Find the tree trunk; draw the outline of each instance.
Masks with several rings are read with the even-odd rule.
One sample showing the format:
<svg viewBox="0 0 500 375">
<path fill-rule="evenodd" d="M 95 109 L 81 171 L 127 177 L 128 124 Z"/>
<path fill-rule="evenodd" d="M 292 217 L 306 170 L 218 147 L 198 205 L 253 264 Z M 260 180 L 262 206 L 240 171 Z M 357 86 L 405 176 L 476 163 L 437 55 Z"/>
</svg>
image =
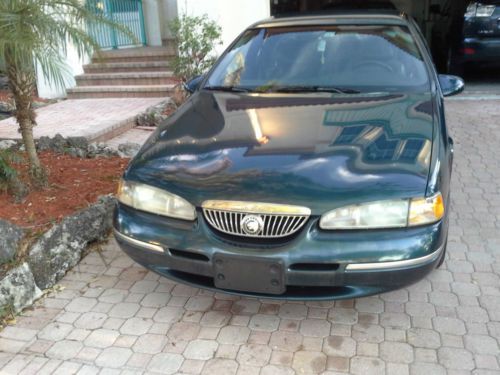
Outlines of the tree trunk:
<svg viewBox="0 0 500 375">
<path fill-rule="evenodd" d="M 37 153 L 33 133 L 33 128 L 36 124 L 36 115 L 33 109 L 32 97 L 35 87 L 35 75 L 33 69 L 28 67 L 18 67 L 14 59 L 10 59 L 8 54 L 6 54 L 6 61 L 9 86 L 13 95 L 16 107 L 15 116 L 18 123 L 29 161 L 30 167 L 30 177 L 34 186 L 38 188 L 42 188 L 47 186 L 47 172 L 40 162 Z"/>
<path fill-rule="evenodd" d="M 30 176 L 31 180 L 35 187 L 40 188 L 46 187 L 48 182 L 47 179 L 47 173 L 45 169 L 42 165 L 38 157 L 35 144 L 33 133 L 33 124 L 28 122 L 24 124 L 20 124 L 20 128 L 27 155 L 29 160 L 30 166 Z M 17 107 L 17 100 L 16 105 Z"/>
</svg>

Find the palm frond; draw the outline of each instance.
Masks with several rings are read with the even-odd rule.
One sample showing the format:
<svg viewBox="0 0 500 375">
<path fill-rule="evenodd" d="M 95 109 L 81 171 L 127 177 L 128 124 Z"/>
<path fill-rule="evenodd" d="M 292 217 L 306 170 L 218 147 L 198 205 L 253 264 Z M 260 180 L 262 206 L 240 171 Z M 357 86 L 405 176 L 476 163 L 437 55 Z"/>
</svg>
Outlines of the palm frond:
<svg viewBox="0 0 500 375">
<path fill-rule="evenodd" d="M 136 42 L 134 34 L 127 28 L 114 22 L 103 15 L 92 11 L 80 0 L 0 0 L 0 58 L 6 58 L 20 70 L 34 70 L 37 63 L 47 80 L 59 87 L 63 87 L 67 79 L 71 76 L 71 72 L 64 62 L 69 47 L 75 48 L 79 59 L 99 52 L 99 45 L 86 31 L 86 26 L 90 24 L 100 24 L 113 28 L 119 33 Z"/>
</svg>

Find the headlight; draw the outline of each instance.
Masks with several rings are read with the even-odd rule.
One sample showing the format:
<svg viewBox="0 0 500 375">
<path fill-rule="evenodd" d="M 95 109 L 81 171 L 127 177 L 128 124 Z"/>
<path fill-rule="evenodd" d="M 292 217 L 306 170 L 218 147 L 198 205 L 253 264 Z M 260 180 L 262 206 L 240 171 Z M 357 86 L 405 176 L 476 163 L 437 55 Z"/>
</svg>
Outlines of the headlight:
<svg viewBox="0 0 500 375">
<path fill-rule="evenodd" d="M 143 184 L 129 181 L 122 180 L 119 185 L 117 197 L 118 201 L 124 204 L 132 207 L 136 209 L 160 215 L 191 221 L 196 219 L 196 208 L 184 199 L 178 196 L 157 188 Z"/>
<path fill-rule="evenodd" d="M 418 198 L 406 200 L 389 200 L 349 206 L 330 211 L 322 216 L 319 224 L 321 229 L 332 230 L 365 229 L 400 228 L 434 223 L 443 218 L 445 210 L 442 197 L 439 193 L 434 196 L 429 198 Z"/>
</svg>

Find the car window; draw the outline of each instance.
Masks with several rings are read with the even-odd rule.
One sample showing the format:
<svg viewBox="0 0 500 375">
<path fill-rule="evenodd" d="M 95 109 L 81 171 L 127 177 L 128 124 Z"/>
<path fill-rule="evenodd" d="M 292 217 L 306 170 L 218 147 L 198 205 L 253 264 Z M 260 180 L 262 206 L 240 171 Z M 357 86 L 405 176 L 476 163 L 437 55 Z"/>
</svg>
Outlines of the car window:
<svg viewBox="0 0 500 375">
<path fill-rule="evenodd" d="M 282 27 L 248 30 L 218 63 L 207 81 L 207 86 L 227 86 L 258 90 L 275 87 L 300 86 L 342 87 L 364 92 L 383 91 L 420 90 L 428 88 L 428 76 L 424 61 L 412 35 L 406 27 L 387 25 L 376 26 L 356 25 L 341 25 L 343 26 Z"/>
</svg>

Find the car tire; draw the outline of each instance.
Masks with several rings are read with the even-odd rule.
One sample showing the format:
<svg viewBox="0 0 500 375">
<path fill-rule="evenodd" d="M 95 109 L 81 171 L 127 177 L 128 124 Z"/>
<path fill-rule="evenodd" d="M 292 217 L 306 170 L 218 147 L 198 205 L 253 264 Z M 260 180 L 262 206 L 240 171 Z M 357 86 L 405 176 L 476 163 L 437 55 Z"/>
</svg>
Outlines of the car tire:
<svg viewBox="0 0 500 375">
<path fill-rule="evenodd" d="M 444 263 L 446 257 L 446 253 L 447 249 L 448 238 L 446 238 L 443 251 L 442 250 L 442 254 L 436 267 L 437 268 L 441 268 L 441 267 Z"/>
</svg>

